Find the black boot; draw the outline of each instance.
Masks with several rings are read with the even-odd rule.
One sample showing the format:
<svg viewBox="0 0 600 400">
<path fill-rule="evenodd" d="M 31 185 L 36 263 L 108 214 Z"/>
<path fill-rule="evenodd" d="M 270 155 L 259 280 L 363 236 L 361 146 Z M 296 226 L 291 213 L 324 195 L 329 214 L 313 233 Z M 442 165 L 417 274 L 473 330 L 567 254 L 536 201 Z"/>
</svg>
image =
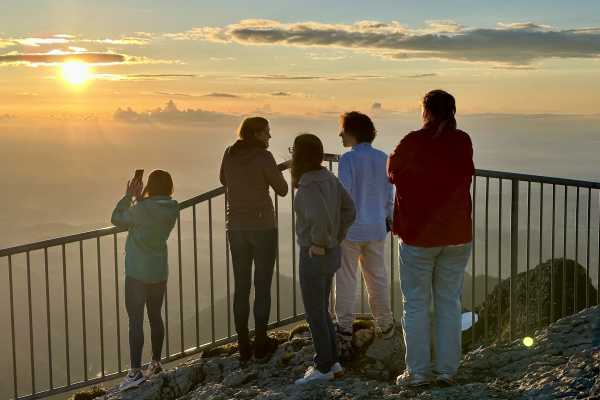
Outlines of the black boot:
<svg viewBox="0 0 600 400">
<path fill-rule="evenodd" d="M 255 343 L 254 353 L 255 359 L 259 362 L 267 362 L 270 356 L 274 353 L 278 346 L 278 342 L 276 339 L 272 338 L 267 335 L 266 330 L 256 330 Z"/>
<path fill-rule="evenodd" d="M 245 364 L 251 360 L 252 354 L 252 347 L 247 333 L 243 334 L 238 333 L 238 341 L 239 359 L 241 364 Z"/>
</svg>

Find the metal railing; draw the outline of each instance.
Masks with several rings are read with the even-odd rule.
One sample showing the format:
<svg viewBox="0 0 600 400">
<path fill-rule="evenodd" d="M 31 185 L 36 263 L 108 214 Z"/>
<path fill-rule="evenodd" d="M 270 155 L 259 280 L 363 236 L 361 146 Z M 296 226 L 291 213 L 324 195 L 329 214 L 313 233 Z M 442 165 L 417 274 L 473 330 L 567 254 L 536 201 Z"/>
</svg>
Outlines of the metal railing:
<svg viewBox="0 0 600 400">
<path fill-rule="evenodd" d="M 0 318 L 11 326 L 1 340 L 7 353 L 2 395 L 16 399 L 35 399 L 111 380 L 126 373 L 127 347 L 122 330 L 126 323 L 120 291 L 123 284 L 123 243 L 126 230 L 111 227 L 0 250 L 0 271 L 7 276 L 1 291 L 9 298 L 0 309 Z M 551 259 L 551 273 L 562 267 L 564 279 L 568 252 L 578 261 L 583 253 L 587 281 L 596 272 L 595 288 L 599 287 L 600 252 L 598 203 L 600 183 L 484 170 L 477 170 L 472 184 L 474 241 L 469 273 L 471 294 L 462 299 L 476 309 L 491 295 L 489 281 L 494 278 L 493 267 L 497 284 L 511 278 L 508 302 L 509 339 L 542 325 L 541 304 L 537 303 L 535 316 L 530 324 L 530 297 L 529 279 L 525 279 L 525 325 L 518 319 L 519 291 L 515 280 L 520 273 L 530 274 L 531 261 L 541 264 L 545 258 Z M 225 206 L 215 207 L 215 200 L 222 198 L 226 204 L 225 189 L 221 187 L 180 203 L 180 215 L 169 243 L 171 272 L 164 307 L 165 329 L 164 362 L 173 361 L 234 340 L 231 312 L 230 258 L 224 226 Z M 282 326 L 303 318 L 301 299 L 297 294 L 297 246 L 295 242 L 294 193 L 291 189 L 289 202 L 284 203 L 274 194 L 274 202 L 279 233 L 290 238 L 283 247 L 278 245 L 275 269 L 274 298 L 270 327 Z M 575 292 L 572 308 L 566 305 L 566 278 L 560 288 L 550 278 L 551 299 L 559 289 L 562 293 L 560 310 L 551 300 L 551 320 L 599 302 L 598 292 L 592 297 L 594 285 L 585 288 L 585 301 L 581 302 Z M 390 235 L 388 252 L 392 307 L 398 319 L 401 306 L 397 276 L 396 239 Z M 481 314 L 484 330 L 471 329 L 471 343 L 483 342 L 489 337 L 488 310 Z M 364 283 L 360 280 L 360 313 L 365 311 Z M 498 303 L 496 330 L 501 330 L 502 298 Z M 326 161 L 331 171 L 338 160 L 337 155 L 327 154 Z M 562 243 L 557 243 L 557 221 L 560 216 L 562 224 Z M 575 194 L 576 206 L 571 210 L 568 200 L 571 193 Z M 552 197 L 551 214 L 543 205 Z M 484 277 L 483 287 L 476 286 L 476 277 Z M 510 196 L 504 196 L 507 183 L 510 187 Z M 281 170 L 288 169 L 285 163 L 280 165 Z M 578 289 L 576 272 L 574 290 Z M 551 225 L 549 243 L 547 229 Z"/>
</svg>

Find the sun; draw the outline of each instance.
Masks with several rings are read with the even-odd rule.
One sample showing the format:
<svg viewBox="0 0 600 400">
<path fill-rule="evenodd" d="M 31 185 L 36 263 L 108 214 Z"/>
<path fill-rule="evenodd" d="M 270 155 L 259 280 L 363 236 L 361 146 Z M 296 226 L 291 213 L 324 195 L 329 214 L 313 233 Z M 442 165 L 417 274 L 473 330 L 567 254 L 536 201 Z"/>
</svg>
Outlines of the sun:
<svg viewBox="0 0 600 400">
<path fill-rule="evenodd" d="M 87 82 L 91 77 L 91 73 L 88 64 L 78 61 L 71 61 L 61 64 L 61 74 L 63 79 L 70 84 L 78 86 L 83 84 Z"/>
</svg>

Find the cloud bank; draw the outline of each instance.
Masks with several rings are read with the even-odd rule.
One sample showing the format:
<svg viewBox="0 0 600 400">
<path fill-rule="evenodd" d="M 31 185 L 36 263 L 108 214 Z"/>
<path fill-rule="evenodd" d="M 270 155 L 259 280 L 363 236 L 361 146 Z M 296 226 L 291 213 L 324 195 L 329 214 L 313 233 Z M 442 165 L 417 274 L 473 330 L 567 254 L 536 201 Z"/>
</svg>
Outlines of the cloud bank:
<svg viewBox="0 0 600 400">
<path fill-rule="evenodd" d="M 198 40 L 249 45 L 274 45 L 298 47 L 328 47 L 360 51 L 400 60 L 429 58 L 465 62 L 483 62 L 512 65 L 526 65 L 539 60 L 554 58 L 600 58 L 600 27 L 561 30 L 531 22 L 523 23 L 500 23 L 494 28 L 467 28 L 453 21 L 428 21 L 424 29 L 409 29 L 396 22 L 362 21 L 351 24 L 332 24 L 312 22 L 284 23 L 272 20 L 252 19 L 221 27 L 200 27 L 184 32 L 165 35 L 173 40 Z"/>
<path fill-rule="evenodd" d="M 142 56 L 133 56 L 109 52 L 95 52 L 65 51 L 55 50 L 45 53 L 27 53 L 11 52 L 6 54 L 0 55 L 0 65 L 4 64 L 27 65 L 53 65 L 68 62 L 81 62 L 99 65 L 122 64 L 174 64 L 181 63 L 177 60 L 167 60 L 153 59 Z"/>
<path fill-rule="evenodd" d="M 216 124 L 237 122 L 238 117 L 233 115 L 197 109 L 180 110 L 172 100 L 166 104 L 164 108 L 160 108 L 146 112 L 139 112 L 135 111 L 129 107 L 125 109 L 119 108 L 115 111 L 113 117 L 115 121 L 130 124 L 150 124 L 155 123 L 169 125 L 174 125 L 196 123 L 212 123 Z"/>
</svg>

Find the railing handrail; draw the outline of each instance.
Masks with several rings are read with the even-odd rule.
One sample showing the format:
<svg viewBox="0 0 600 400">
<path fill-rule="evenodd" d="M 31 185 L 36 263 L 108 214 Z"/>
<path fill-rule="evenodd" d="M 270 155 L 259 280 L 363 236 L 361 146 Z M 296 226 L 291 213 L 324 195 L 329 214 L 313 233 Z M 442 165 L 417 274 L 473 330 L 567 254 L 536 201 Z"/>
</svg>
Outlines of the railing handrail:
<svg viewBox="0 0 600 400">
<path fill-rule="evenodd" d="M 47 248 L 115 234 L 126 231 L 128 229 L 113 227 L 105 227 L 81 233 L 63 236 L 11 247 L 0 249 L 0 257 L 4 257 L 16 254 L 38 250 Z M 564 186 L 573 186 L 594 189 L 600 189 L 600 182 L 553 177 L 509 172 L 495 170 L 475 169 L 475 176 L 504 179 Z M 221 186 L 186 200 L 179 203 L 180 211 L 219 196 L 225 193 L 225 188 Z M 338 162 L 340 157 L 338 154 L 326 153 L 323 160 L 330 162 Z M 288 161 L 278 164 L 278 168 L 283 171 L 289 169 L 291 163 Z"/>
</svg>

